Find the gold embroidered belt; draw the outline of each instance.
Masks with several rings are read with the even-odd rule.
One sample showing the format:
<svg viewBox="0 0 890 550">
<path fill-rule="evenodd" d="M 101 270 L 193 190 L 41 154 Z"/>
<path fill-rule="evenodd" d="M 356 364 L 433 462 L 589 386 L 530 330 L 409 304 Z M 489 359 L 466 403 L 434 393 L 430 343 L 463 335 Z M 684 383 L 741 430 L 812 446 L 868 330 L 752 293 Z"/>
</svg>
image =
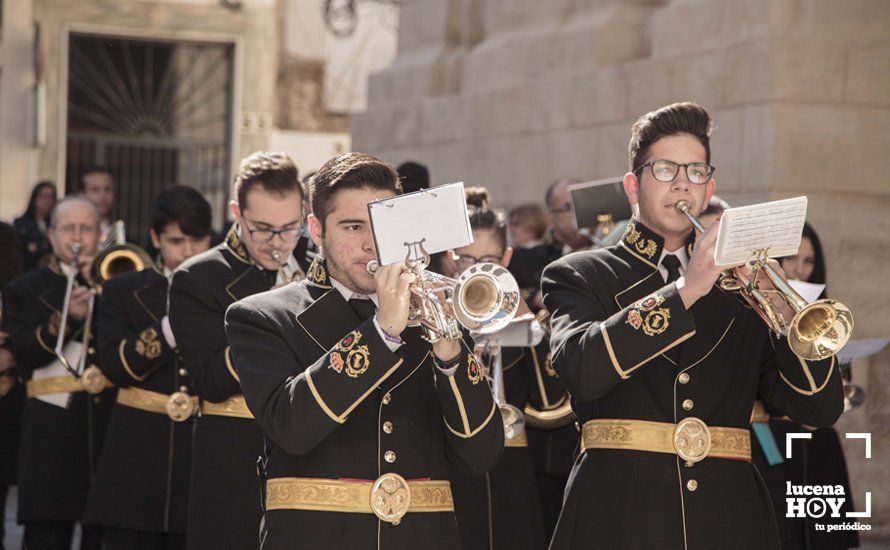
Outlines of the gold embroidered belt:
<svg viewBox="0 0 890 550">
<path fill-rule="evenodd" d="M 220 403 L 215 403 L 207 401 L 202 401 L 201 406 L 201 410 L 202 414 L 220 416 L 251 419 L 254 418 L 247 406 L 243 395 L 235 395 Z"/>
<path fill-rule="evenodd" d="M 118 390 L 117 402 L 122 405 L 153 413 L 165 414 L 174 421 L 181 422 L 192 416 L 197 410 L 198 402 L 197 397 L 191 396 L 184 392 L 176 392 L 170 395 L 137 388 L 122 388 Z"/>
<path fill-rule="evenodd" d="M 450 483 L 443 480 L 417 480 L 407 481 L 397 474 L 387 473 L 375 480 L 359 480 L 308 478 L 274 478 L 266 481 L 265 510 L 296 510 L 353 513 L 372 513 L 382 520 L 397 525 L 407 512 L 454 512 L 454 507 Z"/>
<path fill-rule="evenodd" d="M 733 459 L 751 461 L 751 446 L 749 430 L 740 428 L 718 427 L 709 427 L 699 418 L 689 417 L 676 424 L 649 421 L 622 419 L 599 419 L 588 421 L 583 425 L 581 440 L 582 450 L 595 449 L 621 449 L 676 454 L 688 464 L 696 463 L 707 457 Z"/>
<path fill-rule="evenodd" d="M 526 432 L 524 428 L 515 438 L 509 439 L 505 439 L 505 448 L 523 448 L 528 447 L 528 442 Z"/>
<path fill-rule="evenodd" d="M 91 394 L 96 394 L 113 385 L 101 372 L 97 367 L 91 366 L 84 371 L 79 379 L 69 375 L 29 380 L 26 385 L 26 393 L 28 398 L 54 393 L 73 393 L 85 391 Z"/>
</svg>

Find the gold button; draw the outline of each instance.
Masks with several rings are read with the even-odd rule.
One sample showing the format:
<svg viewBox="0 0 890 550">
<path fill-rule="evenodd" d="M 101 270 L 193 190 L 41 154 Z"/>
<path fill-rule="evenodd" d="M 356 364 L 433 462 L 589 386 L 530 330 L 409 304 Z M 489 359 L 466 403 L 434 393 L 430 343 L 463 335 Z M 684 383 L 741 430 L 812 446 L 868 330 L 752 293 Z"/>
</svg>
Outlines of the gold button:
<svg viewBox="0 0 890 550">
<path fill-rule="evenodd" d="M 95 347 L 89 347 L 88 350 L 88 354 L 95 354 L 96 352 L 97 351 Z"/>
<path fill-rule="evenodd" d="M 690 399 L 687 399 L 682 402 L 682 408 L 687 411 L 688 411 L 692 410 L 694 406 L 694 402 Z"/>
<path fill-rule="evenodd" d="M 382 401 L 384 405 L 388 405 L 389 404 L 391 400 L 391 396 L 390 393 L 386 393 L 383 397 Z"/>
<path fill-rule="evenodd" d="M 188 375 L 188 371 L 186 369 L 182 368 L 180 368 L 179 371 L 178 370 L 180 376 L 186 376 Z"/>
<path fill-rule="evenodd" d="M 187 386 L 180 386 L 179 391 L 183 392 L 187 392 L 188 390 Z"/>
<path fill-rule="evenodd" d="M 386 451 L 384 455 L 384 458 L 387 463 L 394 463 L 396 460 L 396 453 L 392 451 Z"/>
<path fill-rule="evenodd" d="M 387 434 L 391 434 L 393 431 L 393 426 L 392 422 L 386 420 L 383 424 L 383 431 Z"/>
<path fill-rule="evenodd" d="M 93 402 L 96 404 L 100 404 L 101 402 L 101 398 L 97 396 L 94 396 L 93 398 Z"/>
<path fill-rule="evenodd" d="M 696 491 L 698 487 L 698 483 L 695 479 L 691 479 L 687 482 L 686 486 L 689 491 L 692 492 Z"/>
<path fill-rule="evenodd" d="M 690 381 L 690 376 L 686 373 L 684 372 L 679 375 L 678 380 L 680 384 L 686 384 Z"/>
</svg>

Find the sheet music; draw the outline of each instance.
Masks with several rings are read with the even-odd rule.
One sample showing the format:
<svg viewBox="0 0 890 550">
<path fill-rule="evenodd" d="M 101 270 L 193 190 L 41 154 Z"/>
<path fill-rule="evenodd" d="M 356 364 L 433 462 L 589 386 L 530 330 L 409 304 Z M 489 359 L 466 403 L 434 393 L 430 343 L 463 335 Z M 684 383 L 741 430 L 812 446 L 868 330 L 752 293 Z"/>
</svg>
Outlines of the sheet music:
<svg viewBox="0 0 890 550">
<path fill-rule="evenodd" d="M 33 372 L 32 379 L 37 380 L 55 377 L 72 376 L 70 372 L 66 369 L 57 357 L 46 367 L 35 369 Z M 69 408 L 72 393 L 52 393 L 35 396 L 37 399 L 49 404 L 64 408 Z M 83 351 L 83 344 L 79 341 L 69 341 L 64 347 L 62 351 L 71 366 L 76 365 L 80 358 Z"/>
<path fill-rule="evenodd" d="M 799 247 L 807 209 L 807 197 L 794 198 L 729 209 L 724 212 L 720 224 L 715 252 L 715 261 L 719 266 L 740 265 L 752 258 L 756 249 L 768 249 L 768 254 L 772 259 L 796 254 Z"/>
<path fill-rule="evenodd" d="M 463 182 L 457 182 L 391 198 L 369 202 L 368 206 L 379 263 L 385 265 L 404 260 L 408 249 L 404 244 L 424 240 L 423 247 L 430 254 L 461 247 L 472 243 L 473 239 L 467 211 Z"/>
<path fill-rule="evenodd" d="M 806 282 L 797 280 L 788 280 L 788 284 L 809 303 L 816 301 L 824 290 L 826 285 Z"/>
</svg>

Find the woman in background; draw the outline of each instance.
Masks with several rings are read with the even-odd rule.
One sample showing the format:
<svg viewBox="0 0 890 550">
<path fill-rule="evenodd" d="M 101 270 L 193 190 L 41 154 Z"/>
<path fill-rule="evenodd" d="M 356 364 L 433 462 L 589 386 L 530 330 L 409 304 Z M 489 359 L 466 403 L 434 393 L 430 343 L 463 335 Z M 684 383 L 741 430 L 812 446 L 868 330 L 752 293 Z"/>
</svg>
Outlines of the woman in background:
<svg viewBox="0 0 890 550">
<path fill-rule="evenodd" d="M 49 181 L 41 181 L 32 190 L 25 213 L 14 221 L 14 226 L 19 236 L 23 249 L 23 268 L 25 272 L 32 270 L 39 266 L 40 261 L 52 250 L 46 235 L 50 220 L 49 219 L 57 199 L 57 192 L 55 184 Z"/>
</svg>

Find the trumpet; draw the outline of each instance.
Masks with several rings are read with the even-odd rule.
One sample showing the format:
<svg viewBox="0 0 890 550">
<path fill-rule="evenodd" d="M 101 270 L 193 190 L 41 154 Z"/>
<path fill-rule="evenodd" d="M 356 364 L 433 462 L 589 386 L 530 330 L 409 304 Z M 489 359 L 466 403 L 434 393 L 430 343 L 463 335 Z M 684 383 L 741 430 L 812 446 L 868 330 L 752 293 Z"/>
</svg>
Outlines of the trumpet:
<svg viewBox="0 0 890 550">
<path fill-rule="evenodd" d="M 426 270 L 430 260 L 429 254 L 422 250 L 421 258 L 412 258 L 410 253 L 406 260 L 407 267 L 417 277 L 410 287 L 412 298 L 409 313 L 408 326 L 421 326 L 426 341 L 433 343 L 442 338 L 453 340 L 461 339 L 461 327 L 483 334 L 495 332 L 505 327 L 516 314 L 519 306 L 520 296 L 518 284 L 508 270 L 494 263 L 481 263 L 473 265 L 455 280 Z M 368 273 L 375 274 L 379 263 L 372 259 L 366 266 Z"/>
<path fill-rule="evenodd" d="M 70 274 L 67 275 L 67 283 L 54 353 L 65 369 L 74 376 L 82 379 L 87 390 L 92 393 L 99 393 L 105 388 L 106 380 L 97 367 L 85 368 L 91 336 L 93 315 L 95 307 L 96 294 L 90 296 L 83 330 L 81 354 L 74 364 L 64 355 L 65 338 L 72 291 L 76 287 L 79 270 L 79 257 L 83 246 L 78 241 L 71 244 Z M 127 272 L 140 271 L 151 264 L 151 258 L 142 248 L 125 242 L 123 235 L 123 222 L 119 220 L 112 227 L 103 241 L 98 254 L 91 264 L 89 270 L 92 287 L 99 293 L 106 282 L 115 276 Z"/>
<path fill-rule="evenodd" d="M 276 249 L 272 249 L 270 254 L 278 265 L 277 269 L 278 275 L 282 282 L 276 285 L 275 288 L 281 287 L 293 282 L 297 282 L 301 281 L 305 278 L 305 274 L 298 265 L 290 277 L 288 277 L 284 269 L 287 263 L 287 261 L 280 250 Z"/>
<path fill-rule="evenodd" d="M 756 257 L 749 262 L 752 275 L 747 277 L 739 267 L 725 271 L 721 276 L 718 283 L 722 289 L 737 292 L 757 312 L 772 331 L 779 336 L 785 336 L 789 346 L 796 355 L 805 360 L 821 360 L 835 355 L 851 338 L 853 326 L 853 316 L 848 307 L 836 300 L 824 299 L 809 303 L 795 291 L 781 275 L 768 263 L 769 259 L 765 251 L 759 251 Z M 796 312 L 791 322 L 787 323 L 766 295 L 766 291 L 760 289 L 756 283 L 757 275 L 761 271 L 770 280 L 780 297 Z M 704 232 L 704 228 L 697 218 L 689 211 L 689 202 L 680 200 L 675 207 L 678 212 L 684 214 L 698 231 Z"/>
</svg>

